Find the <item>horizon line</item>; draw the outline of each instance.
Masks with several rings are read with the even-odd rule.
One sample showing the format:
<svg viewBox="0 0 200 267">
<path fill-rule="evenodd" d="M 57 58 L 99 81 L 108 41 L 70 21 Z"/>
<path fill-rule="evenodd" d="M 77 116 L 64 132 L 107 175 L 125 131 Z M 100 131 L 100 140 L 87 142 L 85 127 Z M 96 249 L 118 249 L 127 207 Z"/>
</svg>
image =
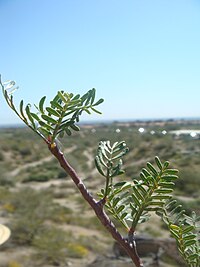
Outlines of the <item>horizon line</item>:
<svg viewBox="0 0 200 267">
<path fill-rule="evenodd" d="M 142 122 L 156 122 L 161 121 L 165 122 L 170 121 L 197 121 L 195 120 L 200 121 L 200 117 L 175 117 L 161 118 L 157 117 L 159 118 L 143 118 L 127 119 L 123 118 L 125 119 L 103 119 L 85 120 L 82 121 L 77 124 L 92 124 L 117 123 L 123 123 Z M 20 128 L 28 126 L 22 122 L 23 123 L 13 123 L 1 124 L 0 122 L 0 128 Z"/>
</svg>

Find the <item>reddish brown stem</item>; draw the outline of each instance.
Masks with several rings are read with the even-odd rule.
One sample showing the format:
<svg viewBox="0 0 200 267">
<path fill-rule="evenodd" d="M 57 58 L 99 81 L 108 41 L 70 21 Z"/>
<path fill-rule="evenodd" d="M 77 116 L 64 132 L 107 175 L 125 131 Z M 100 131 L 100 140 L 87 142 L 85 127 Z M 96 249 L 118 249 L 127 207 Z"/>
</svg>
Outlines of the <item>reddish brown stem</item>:
<svg viewBox="0 0 200 267">
<path fill-rule="evenodd" d="M 85 200 L 87 201 L 94 211 L 98 218 L 105 227 L 110 233 L 115 240 L 123 247 L 132 260 L 136 267 L 143 267 L 143 266 L 142 262 L 137 253 L 135 243 L 133 242 L 129 242 L 127 239 L 123 238 L 107 215 L 104 210 L 103 205 L 101 202 L 97 202 L 88 191 L 81 179 L 77 174 L 75 170 L 72 167 L 67 161 L 63 154 L 56 145 L 57 144 L 48 144 L 50 152 L 56 157 L 59 162 L 61 166 L 66 172 L 68 174 L 69 174 L 73 181 L 76 185 Z"/>
</svg>

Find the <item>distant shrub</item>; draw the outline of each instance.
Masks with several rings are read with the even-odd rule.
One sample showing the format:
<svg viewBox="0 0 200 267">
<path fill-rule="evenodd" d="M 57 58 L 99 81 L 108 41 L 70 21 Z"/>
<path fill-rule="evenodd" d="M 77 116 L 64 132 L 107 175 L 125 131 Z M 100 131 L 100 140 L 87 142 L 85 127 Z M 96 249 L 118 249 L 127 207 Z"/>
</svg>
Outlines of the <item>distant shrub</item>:
<svg viewBox="0 0 200 267">
<path fill-rule="evenodd" d="M 4 175 L 1 176 L 0 174 L 0 186 L 13 186 L 14 184 L 14 182 L 12 180 L 5 177 L 4 176 Z"/>
<path fill-rule="evenodd" d="M 71 237 L 71 234 L 68 234 L 64 231 L 63 230 L 52 227 L 51 228 L 47 227 L 47 228 L 42 229 L 38 235 L 34 237 L 33 244 L 35 247 L 37 251 L 37 255 L 36 256 L 43 260 L 45 263 L 49 263 L 54 264 L 60 262 L 64 262 L 66 257 L 67 247 L 67 237 Z"/>
<path fill-rule="evenodd" d="M 177 189 L 181 190 L 183 192 L 191 196 L 198 196 L 200 192 L 199 184 L 200 178 L 200 170 L 196 168 L 190 168 L 190 167 L 186 165 L 186 167 L 183 167 L 180 173 L 180 175 L 181 179 L 178 180 L 176 186 L 177 184 Z"/>
<path fill-rule="evenodd" d="M 22 267 L 22 265 L 16 261 L 10 261 L 8 265 L 8 267 Z"/>
<path fill-rule="evenodd" d="M 0 161 L 3 161 L 4 160 L 4 156 L 2 152 L 0 152 Z"/>
<path fill-rule="evenodd" d="M 34 237 L 38 232 L 42 226 L 45 220 L 50 220 L 54 215 L 54 211 L 56 206 L 53 202 L 51 195 L 47 192 L 43 193 L 44 192 L 37 192 L 31 189 L 27 188 L 17 192 L 12 195 L 9 203 L 14 207 L 13 218 L 11 221 L 10 226 L 12 233 L 12 238 L 13 242 L 19 245 L 30 245 Z"/>
<path fill-rule="evenodd" d="M 25 148 L 21 148 L 19 151 L 22 157 L 23 156 L 27 156 L 33 154 L 31 152 L 31 148 L 23 147 Z"/>
<path fill-rule="evenodd" d="M 35 182 L 45 182 L 50 180 L 51 178 L 48 174 L 44 173 L 39 173 L 37 174 L 31 174 L 21 182 L 25 183 L 32 182 L 34 181 Z"/>
<path fill-rule="evenodd" d="M 15 211 L 15 207 L 10 203 L 6 203 L 3 205 L 3 209 L 10 213 L 13 213 Z"/>
<path fill-rule="evenodd" d="M 112 242 L 111 240 L 107 240 L 103 242 L 99 242 L 99 238 L 95 235 L 91 236 L 85 235 L 80 235 L 78 238 L 78 243 L 89 251 L 97 252 L 101 254 L 103 254 L 105 251 L 105 242 L 110 244 L 108 245 L 111 246 Z"/>
<path fill-rule="evenodd" d="M 1 143 L 1 150 L 5 152 L 9 151 L 9 145 L 7 143 L 3 143 L 2 145 Z"/>
<path fill-rule="evenodd" d="M 55 215 L 51 217 L 51 221 L 55 222 L 56 223 L 69 223 L 67 222 L 71 221 L 72 213 L 73 215 L 73 210 L 67 207 L 60 206 L 56 206 L 55 208 L 54 206 L 53 215 Z"/>
<path fill-rule="evenodd" d="M 58 173 L 57 178 L 62 179 L 66 178 L 67 176 L 66 172 L 65 171 L 61 169 L 61 170 L 58 171 Z"/>
<path fill-rule="evenodd" d="M 200 215 L 200 208 L 199 210 L 200 204 L 200 198 L 199 198 L 195 200 L 187 201 L 188 200 L 184 201 L 179 199 L 177 199 L 177 204 L 178 202 L 181 206 L 182 204 L 182 206 L 188 215 L 191 215 L 193 210 L 194 211 L 199 215 Z"/>
<path fill-rule="evenodd" d="M 77 258 L 81 258 L 85 257 L 88 253 L 88 249 L 85 247 L 79 244 L 73 243 L 71 245 L 70 243 L 67 247 L 67 253 L 69 257 Z"/>
</svg>

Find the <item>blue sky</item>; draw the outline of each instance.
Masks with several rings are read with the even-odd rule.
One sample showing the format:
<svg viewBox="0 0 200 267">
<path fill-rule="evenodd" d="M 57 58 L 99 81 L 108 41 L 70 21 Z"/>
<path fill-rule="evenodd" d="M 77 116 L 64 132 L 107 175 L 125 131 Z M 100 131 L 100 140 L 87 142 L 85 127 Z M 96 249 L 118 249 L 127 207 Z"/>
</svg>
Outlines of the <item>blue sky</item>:
<svg viewBox="0 0 200 267">
<path fill-rule="evenodd" d="M 0 71 L 3 80 L 14 79 L 21 88 L 14 95 L 17 104 L 22 98 L 27 103 L 37 103 L 42 96 L 47 95 L 49 100 L 56 94 L 57 90 L 63 89 L 69 92 L 83 93 L 94 87 L 97 91 L 97 96 L 106 99 L 101 108 L 103 115 L 85 116 L 84 119 L 90 120 L 160 118 L 191 117 L 200 117 L 200 0 L 192 0 L 84 0 L 0 0 L 0 24 L 1 32 L 0 53 Z M 2 96 L 0 94 L 0 124 L 18 123 L 19 121 L 6 105 Z"/>
</svg>

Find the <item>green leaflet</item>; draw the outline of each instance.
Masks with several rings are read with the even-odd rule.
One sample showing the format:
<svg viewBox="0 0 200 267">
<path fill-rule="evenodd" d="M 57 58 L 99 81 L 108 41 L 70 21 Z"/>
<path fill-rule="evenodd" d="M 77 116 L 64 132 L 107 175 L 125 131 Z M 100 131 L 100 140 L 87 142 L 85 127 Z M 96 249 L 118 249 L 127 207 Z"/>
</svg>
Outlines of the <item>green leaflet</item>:
<svg viewBox="0 0 200 267">
<path fill-rule="evenodd" d="M 39 126 L 40 124 L 43 128 L 44 131 L 45 129 L 48 133 L 50 130 L 51 134 L 54 129 L 51 125 L 48 124 L 43 121 L 39 121 Z M 40 127 L 39 128 L 40 130 Z"/>
<path fill-rule="evenodd" d="M 120 193 L 114 192 L 113 191 L 112 195 L 110 195 L 112 190 L 111 191 L 111 187 L 109 191 L 109 196 L 106 203 L 106 207 L 109 212 L 127 229 L 128 229 L 128 225 L 126 219 L 128 213 L 126 210 L 127 208 L 125 204 L 127 192 L 126 192 L 123 194 L 118 194 Z M 102 196 L 103 196 L 105 192 L 103 189 L 102 194 L 103 192 Z M 120 196 L 115 196 L 118 195 Z"/>
<path fill-rule="evenodd" d="M 91 91 L 91 104 L 93 104 L 95 100 L 96 90 L 93 88 Z"/>
<path fill-rule="evenodd" d="M 64 96 L 63 91 L 58 91 L 58 95 L 61 101 L 63 101 L 66 105 L 68 102 L 68 97 L 65 97 L 69 95 L 65 95 Z"/>
<path fill-rule="evenodd" d="M 122 213 L 122 214 L 120 218 L 122 220 L 124 220 L 128 213 L 126 212 Z"/>
<path fill-rule="evenodd" d="M 72 133 L 70 129 L 66 128 L 65 131 L 68 136 L 71 136 Z"/>
<path fill-rule="evenodd" d="M 175 184 L 175 183 L 169 181 L 163 182 L 162 183 L 162 179 L 161 182 L 158 184 L 163 188 L 173 188 Z M 178 177 L 177 176 L 177 178 L 178 178 Z"/>
<path fill-rule="evenodd" d="M 155 175 L 159 174 L 158 173 L 157 171 L 151 163 L 147 162 L 147 166 L 150 171 Z"/>
<path fill-rule="evenodd" d="M 20 103 L 20 114 L 22 118 L 22 120 L 27 121 L 27 119 L 24 114 L 23 107 L 23 100 L 21 100 Z"/>
<path fill-rule="evenodd" d="M 196 254 L 192 254 L 188 256 L 189 261 L 193 261 L 192 262 L 195 260 L 196 261 L 198 261 L 198 260 L 200 256 L 199 254 L 195 253 Z"/>
<path fill-rule="evenodd" d="M 169 165 L 169 162 L 168 161 L 164 162 L 164 164 L 163 169 L 167 169 Z"/>
<path fill-rule="evenodd" d="M 97 169 L 102 176 L 105 176 L 102 166 L 101 161 L 100 163 L 100 159 L 97 155 L 95 158 L 95 165 Z"/>
<path fill-rule="evenodd" d="M 44 127 L 40 126 L 42 127 L 38 127 L 38 130 L 43 134 L 47 136 L 50 136 L 51 134 L 51 130 L 49 129 L 46 128 L 48 127 Z"/>
<path fill-rule="evenodd" d="M 143 192 L 141 192 L 140 188 L 136 185 L 137 186 L 133 186 L 132 191 L 133 189 L 134 194 L 138 200 L 141 200 L 143 202 L 145 199 L 145 194 L 144 196 Z M 146 191 L 145 192 L 146 194 Z"/>
<path fill-rule="evenodd" d="M 46 107 L 47 112 L 51 115 L 53 115 L 57 117 L 60 117 L 61 115 L 58 111 L 50 107 Z"/>
<path fill-rule="evenodd" d="M 116 206 L 120 200 L 120 197 L 117 197 L 113 200 L 112 205 L 113 203 L 113 207 L 117 207 Z"/>
<path fill-rule="evenodd" d="M 149 206 L 155 206 L 159 207 L 164 205 L 166 203 L 163 201 L 152 201 L 154 200 L 147 202 L 146 204 L 147 208 Z"/>
<path fill-rule="evenodd" d="M 123 211 L 125 207 L 125 205 L 121 205 L 121 207 L 120 205 L 116 211 L 116 213 L 119 213 Z"/>
<path fill-rule="evenodd" d="M 145 168 L 143 168 L 141 173 L 146 177 L 150 177 L 151 175 L 150 171 L 149 173 Z"/>
<path fill-rule="evenodd" d="M 159 157 L 156 156 L 155 159 L 155 161 L 159 169 L 162 170 L 163 168 L 162 164 L 159 158 Z"/>
<path fill-rule="evenodd" d="M 196 234 L 187 234 L 189 235 L 185 235 L 184 238 L 184 242 L 189 241 L 187 240 L 192 240 L 196 239 Z"/>
<path fill-rule="evenodd" d="M 138 198 L 135 194 L 132 194 L 132 197 L 134 205 L 137 205 L 135 206 L 140 207 L 142 203 L 143 202 L 139 199 Z"/>
<path fill-rule="evenodd" d="M 102 114 L 102 113 L 93 107 L 90 108 L 94 111 L 94 112 L 98 114 Z"/>
<path fill-rule="evenodd" d="M 155 190 L 155 192 L 159 194 L 169 194 L 173 192 L 173 190 L 174 189 L 170 188 L 159 189 L 161 188 Z"/>
<path fill-rule="evenodd" d="M 30 105 L 27 105 L 25 109 L 27 115 L 29 120 L 30 120 L 30 122 L 34 129 L 36 128 L 35 123 L 30 111 Z"/>
<path fill-rule="evenodd" d="M 75 131 L 80 131 L 80 127 L 74 124 L 70 125 L 70 127 Z"/>
<path fill-rule="evenodd" d="M 194 230 L 194 226 L 192 225 L 188 225 L 190 226 L 186 226 L 184 230 L 183 228 L 183 234 L 186 234 Z"/>
<path fill-rule="evenodd" d="M 167 173 L 169 175 L 177 175 L 178 174 L 178 170 L 174 169 L 166 169 L 162 172 L 165 173 Z"/>
<path fill-rule="evenodd" d="M 103 100 L 102 98 L 98 100 L 93 106 L 96 106 L 104 102 L 104 98 Z"/>
<path fill-rule="evenodd" d="M 134 206 L 136 205 L 134 205 L 131 203 L 130 202 L 130 207 L 132 211 L 131 213 L 131 217 L 133 217 L 136 212 L 137 214 L 137 207 Z M 131 220 L 132 222 L 132 219 Z"/>
<path fill-rule="evenodd" d="M 56 101 L 50 101 L 50 102 L 52 109 L 56 110 L 55 109 L 55 108 L 61 112 L 64 111 L 63 108 L 63 106 L 59 103 Z"/>
<path fill-rule="evenodd" d="M 91 113 L 89 109 L 87 108 L 85 108 L 84 111 L 90 115 L 91 115 Z"/>
<path fill-rule="evenodd" d="M 178 176 L 176 175 L 170 174 L 166 174 L 162 176 L 162 179 L 170 181 L 173 181 L 178 179 Z"/>
<path fill-rule="evenodd" d="M 80 94 L 75 95 L 72 99 L 72 101 L 76 100 L 80 100 Z"/>
<path fill-rule="evenodd" d="M 46 122 L 53 125 L 57 124 L 57 121 L 50 116 L 43 114 L 41 115 L 42 119 L 45 119 L 43 120 L 48 121 Z"/>
<path fill-rule="evenodd" d="M 46 99 L 46 96 L 44 96 L 44 98 L 43 96 L 39 102 L 39 109 L 42 115 L 43 113 L 44 115 L 44 103 Z"/>
<path fill-rule="evenodd" d="M 31 113 L 32 118 L 39 122 L 41 119 L 39 118 L 37 114 L 30 112 L 30 115 Z"/>
</svg>

